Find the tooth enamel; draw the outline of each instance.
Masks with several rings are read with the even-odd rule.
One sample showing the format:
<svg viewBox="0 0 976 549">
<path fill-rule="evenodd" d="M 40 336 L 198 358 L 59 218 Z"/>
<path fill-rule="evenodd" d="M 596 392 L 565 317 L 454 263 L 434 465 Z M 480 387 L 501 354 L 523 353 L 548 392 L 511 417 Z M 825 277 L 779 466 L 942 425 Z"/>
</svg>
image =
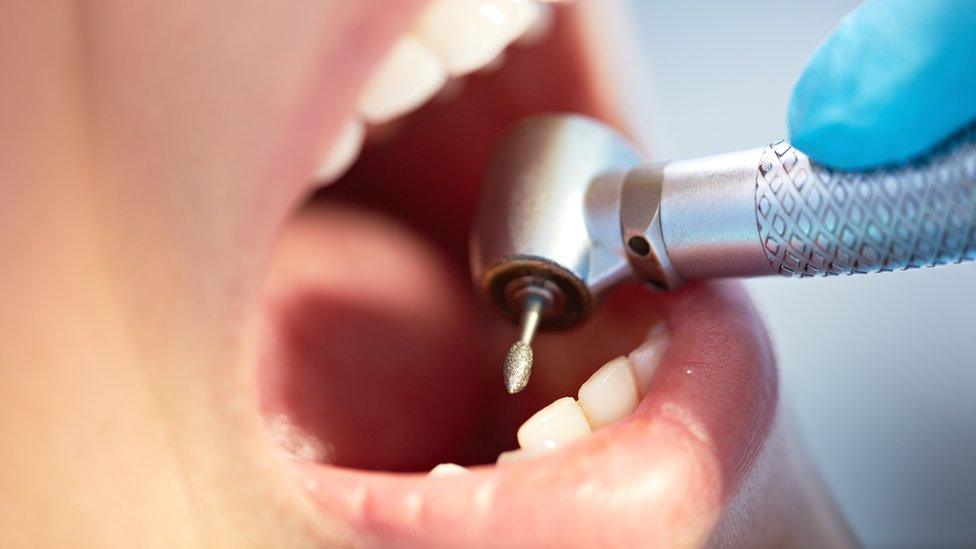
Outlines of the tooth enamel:
<svg viewBox="0 0 976 549">
<path fill-rule="evenodd" d="M 524 449 L 517 449 L 500 453 L 496 460 L 496 464 L 512 463 L 529 459 L 537 455 L 539 452 L 531 452 Z"/>
<path fill-rule="evenodd" d="M 531 25 L 515 42 L 518 47 L 531 47 L 543 41 L 548 35 L 552 27 L 554 15 L 552 3 L 545 2 L 537 4 L 538 15 Z"/>
<path fill-rule="evenodd" d="M 460 75 L 473 71 L 490 62 L 512 42 L 530 28 L 538 15 L 539 9 L 535 0 L 434 0 L 424 10 L 418 20 L 415 32 L 420 39 L 429 46 L 451 75 Z"/>
<path fill-rule="evenodd" d="M 359 102 L 359 109 L 364 118 L 371 123 L 378 124 L 388 121 L 421 105 L 436 93 L 446 81 L 447 75 L 437 57 L 422 43 L 412 36 L 403 36 L 373 75 Z"/>
<path fill-rule="evenodd" d="M 331 148 L 320 165 L 316 173 L 316 179 L 327 182 L 331 182 L 340 177 L 354 162 L 362 146 L 365 132 L 364 124 L 360 121 L 355 119 L 349 121 L 335 140 Z"/>
<path fill-rule="evenodd" d="M 639 394 L 643 396 L 649 389 L 653 375 L 659 365 L 668 345 L 669 334 L 666 326 L 663 322 L 654 326 L 648 333 L 645 343 L 630 353 L 628 358 L 633 369 Z"/>
<path fill-rule="evenodd" d="M 626 357 L 618 357 L 609 362 L 596 371 L 579 389 L 578 397 L 579 405 L 583 411 L 592 429 L 597 429 L 623 418 L 635 409 L 638 403 L 637 385 L 631 365 Z"/>
<path fill-rule="evenodd" d="M 434 467 L 428 474 L 428 476 L 436 477 L 451 476 L 462 474 L 468 474 L 471 472 L 464 467 L 453 463 L 441 463 Z"/>
<path fill-rule="evenodd" d="M 517 433 L 517 437 L 520 447 L 529 451 L 541 451 L 550 450 L 589 434 L 591 430 L 584 414 L 578 403 L 572 397 L 565 397 L 557 400 L 536 413 L 522 424 Z"/>
</svg>

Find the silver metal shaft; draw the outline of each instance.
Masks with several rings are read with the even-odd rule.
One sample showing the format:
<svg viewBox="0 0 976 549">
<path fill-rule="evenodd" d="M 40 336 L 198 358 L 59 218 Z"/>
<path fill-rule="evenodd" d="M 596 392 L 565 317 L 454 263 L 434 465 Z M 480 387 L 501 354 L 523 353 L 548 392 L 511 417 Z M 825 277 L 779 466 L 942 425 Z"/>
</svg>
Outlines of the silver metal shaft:
<svg viewBox="0 0 976 549">
<path fill-rule="evenodd" d="M 521 318 L 521 338 L 510 350 L 505 365 L 506 388 L 514 393 L 526 386 L 532 365 L 531 341 L 545 306 L 518 298 L 528 287 L 545 288 L 549 295 L 544 328 L 566 328 L 586 321 L 611 286 L 635 278 L 658 290 L 672 290 L 689 281 L 760 276 L 816 277 L 899 270 L 976 260 L 976 122 L 922 158 L 906 164 L 858 172 L 837 171 L 820 164 L 785 142 L 740 152 L 640 166 L 638 153 L 626 140 L 601 123 L 584 117 L 549 113 L 530 118 L 512 128 L 498 144 L 487 171 L 472 244 L 472 274 L 478 289 L 507 316 Z"/>
<path fill-rule="evenodd" d="M 809 277 L 889 271 L 976 260 L 976 128 L 971 128 L 920 160 L 909 165 L 863 172 L 844 172 L 821 166 L 784 141 L 754 150 L 647 166 L 633 170 L 625 182 L 621 200 L 621 222 L 624 242 L 643 237 L 655 253 L 643 254 L 632 246 L 627 252 L 635 274 L 664 288 L 672 288 L 685 281 L 770 275 Z M 661 197 L 649 208 L 640 200 L 649 193 Z M 654 270 L 667 276 L 653 276 Z"/>
<path fill-rule="evenodd" d="M 519 340 L 515 342 L 508 352 L 503 369 L 504 379 L 506 390 L 511 394 L 519 392 L 527 385 L 531 372 L 533 357 L 531 342 L 538 327 L 547 304 L 546 300 L 542 296 L 530 295 L 524 301 L 523 311 L 520 320 L 521 331 Z"/>
<path fill-rule="evenodd" d="M 540 296 L 530 296 L 526 298 L 524 308 L 520 323 L 521 327 L 520 341 L 530 345 L 540 322 L 546 303 L 544 299 Z"/>
</svg>

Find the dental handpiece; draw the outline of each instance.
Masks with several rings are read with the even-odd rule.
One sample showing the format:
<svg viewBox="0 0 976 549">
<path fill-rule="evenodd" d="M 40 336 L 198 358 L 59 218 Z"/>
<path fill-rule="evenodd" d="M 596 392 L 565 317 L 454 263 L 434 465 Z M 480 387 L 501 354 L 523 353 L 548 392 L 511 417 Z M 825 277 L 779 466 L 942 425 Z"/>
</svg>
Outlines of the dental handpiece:
<svg viewBox="0 0 976 549">
<path fill-rule="evenodd" d="M 471 264 L 475 286 L 497 309 L 522 327 L 520 338 L 512 347 L 504 364 L 505 385 L 510 394 L 522 390 L 528 381 L 532 363 L 531 341 L 536 329 L 568 328 L 586 320 L 608 289 L 627 279 L 643 281 L 650 289 L 671 290 L 690 280 L 777 275 L 797 278 L 891 271 L 976 260 L 976 128 L 965 129 L 926 157 L 910 164 L 864 172 L 837 171 L 816 163 L 785 141 L 755 149 L 700 158 L 642 165 L 634 148 L 607 125 L 579 115 L 543 114 L 519 122 L 501 138 L 490 161 L 471 243 Z"/>
</svg>

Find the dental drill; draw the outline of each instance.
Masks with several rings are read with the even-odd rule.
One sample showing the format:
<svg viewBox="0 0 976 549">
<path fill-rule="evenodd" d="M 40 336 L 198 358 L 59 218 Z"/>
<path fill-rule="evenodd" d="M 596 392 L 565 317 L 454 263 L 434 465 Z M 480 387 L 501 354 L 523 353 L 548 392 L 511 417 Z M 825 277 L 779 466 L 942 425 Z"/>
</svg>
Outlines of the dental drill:
<svg viewBox="0 0 976 549">
<path fill-rule="evenodd" d="M 762 148 L 701 158 L 643 165 L 634 147 L 607 126 L 579 115 L 543 114 L 521 121 L 502 137 L 489 164 L 471 244 L 472 273 L 477 289 L 504 315 L 521 325 L 521 335 L 509 352 L 503 369 L 507 392 L 515 393 L 527 386 L 532 364 L 531 341 L 537 329 L 569 328 L 586 320 L 608 289 L 625 280 L 638 280 L 655 290 L 673 290 L 685 282 L 718 278 L 776 275 L 799 278 L 890 271 L 976 260 L 976 128 L 965 129 L 922 160 L 906 165 L 865 172 L 836 171 L 815 162 L 783 140 Z"/>
</svg>

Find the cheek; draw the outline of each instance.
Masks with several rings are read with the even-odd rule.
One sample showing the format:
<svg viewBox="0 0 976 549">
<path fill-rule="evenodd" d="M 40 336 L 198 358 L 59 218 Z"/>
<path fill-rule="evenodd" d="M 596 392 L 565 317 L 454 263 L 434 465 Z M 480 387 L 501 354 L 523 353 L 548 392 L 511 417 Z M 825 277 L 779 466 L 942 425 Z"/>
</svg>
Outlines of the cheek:
<svg viewBox="0 0 976 549">
<path fill-rule="evenodd" d="M 478 413 L 485 409 L 483 390 L 487 383 L 477 375 L 484 371 L 478 326 L 469 297 L 457 274 L 404 230 L 367 215 L 333 208 L 319 208 L 295 220 L 284 232 L 268 285 L 266 344 L 260 378 L 264 411 L 272 421 L 282 416 L 321 444 L 319 459 L 350 467 L 393 470 L 426 470 L 441 460 L 468 461 L 471 457 L 453 454 L 459 448 L 473 447 L 466 440 Z"/>
</svg>

